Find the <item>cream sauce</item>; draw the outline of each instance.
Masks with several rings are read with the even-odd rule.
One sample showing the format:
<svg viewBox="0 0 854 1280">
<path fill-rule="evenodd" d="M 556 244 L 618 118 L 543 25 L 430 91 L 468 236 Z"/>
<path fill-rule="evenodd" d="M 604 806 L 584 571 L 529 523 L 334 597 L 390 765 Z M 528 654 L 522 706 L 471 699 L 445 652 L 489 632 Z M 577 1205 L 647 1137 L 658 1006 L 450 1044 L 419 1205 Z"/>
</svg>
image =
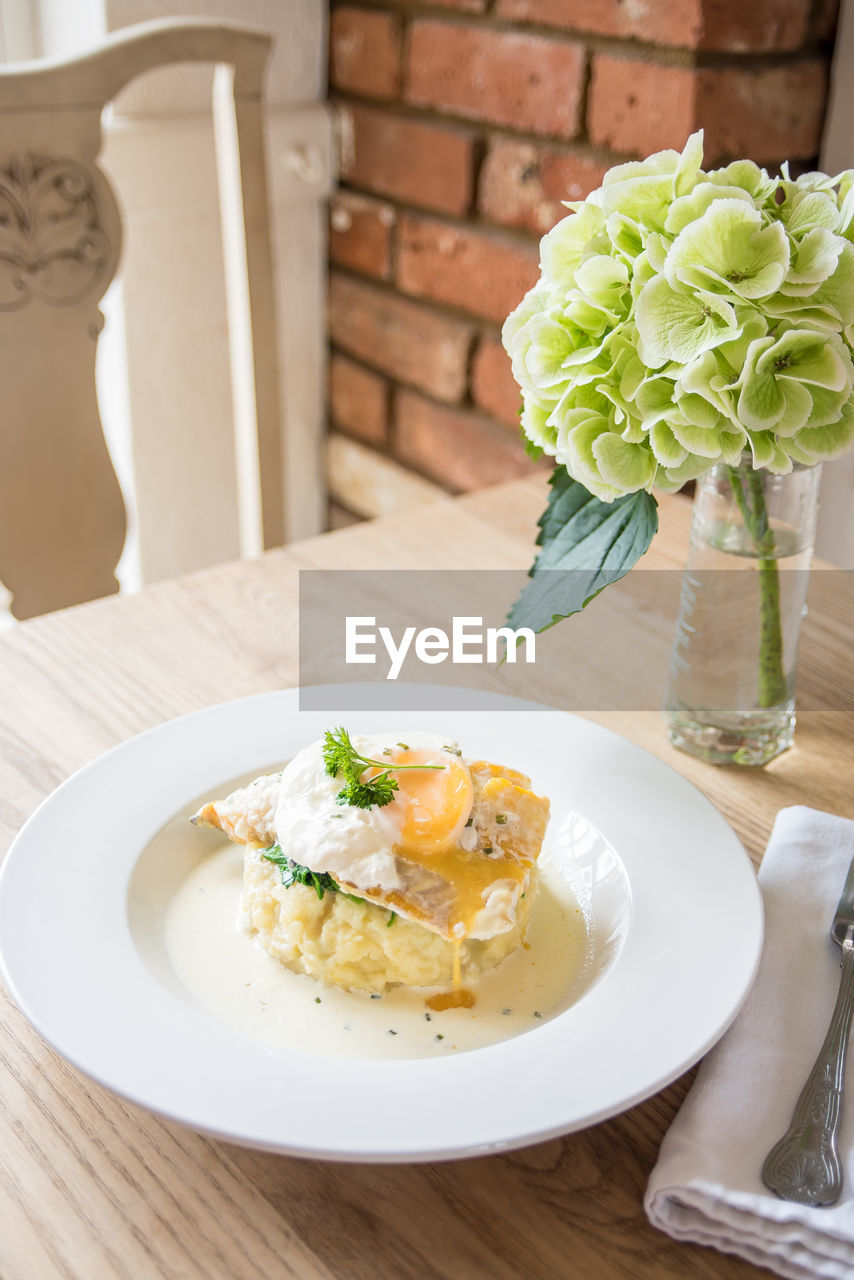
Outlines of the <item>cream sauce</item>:
<svg viewBox="0 0 854 1280">
<path fill-rule="evenodd" d="M 435 990 L 395 988 L 380 998 L 333 988 L 283 967 L 245 933 L 239 923 L 243 850 L 225 840 L 193 868 L 172 897 L 165 914 L 165 948 L 171 970 L 192 1003 L 237 1032 L 270 1046 L 325 1056 L 370 1059 L 418 1058 L 468 1050 L 502 1041 L 529 1030 L 566 1009 L 591 959 L 586 918 L 568 884 L 554 873 L 542 873 L 525 943 L 495 970 L 469 986 L 477 997 L 473 1007 L 430 1010 L 424 1002 Z"/>
</svg>

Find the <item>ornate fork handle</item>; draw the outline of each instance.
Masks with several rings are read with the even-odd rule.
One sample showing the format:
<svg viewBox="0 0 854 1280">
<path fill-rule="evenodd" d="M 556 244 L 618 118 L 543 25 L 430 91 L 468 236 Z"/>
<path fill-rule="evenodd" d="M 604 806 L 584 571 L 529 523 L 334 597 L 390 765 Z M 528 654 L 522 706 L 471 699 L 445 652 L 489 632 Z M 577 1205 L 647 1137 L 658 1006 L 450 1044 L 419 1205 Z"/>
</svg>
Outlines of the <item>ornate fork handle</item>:
<svg viewBox="0 0 854 1280">
<path fill-rule="evenodd" d="M 810 1074 L 796 1104 L 789 1129 L 768 1154 L 761 1171 L 764 1184 L 783 1199 L 816 1206 L 829 1206 L 837 1201 L 842 1190 L 843 1174 L 837 1144 L 837 1138 L 841 1114 L 846 1051 L 854 1008 L 854 930 L 848 928 L 842 947 L 842 974 L 836 1003 L 826 1036 Z"/>
</svg>

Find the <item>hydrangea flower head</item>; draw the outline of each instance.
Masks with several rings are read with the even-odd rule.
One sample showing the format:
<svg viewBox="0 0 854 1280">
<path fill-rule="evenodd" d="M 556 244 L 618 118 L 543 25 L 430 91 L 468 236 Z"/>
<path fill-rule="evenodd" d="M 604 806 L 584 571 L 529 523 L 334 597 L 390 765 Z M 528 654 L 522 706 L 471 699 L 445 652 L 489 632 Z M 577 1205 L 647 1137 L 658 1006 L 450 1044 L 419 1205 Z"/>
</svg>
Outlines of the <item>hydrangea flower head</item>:
<svg viewBox="0 0 854 1280">
<path fill-rule="evenodd" d="M 747 159 L 707 172 L 702 169 L 702 132 L 691 135 L 682 153 L 670 150 L 612 168 L 586 200 L 567 205 L 571 212 L 541 240 L 541 277 L 506 321 L 501 335 L 523 395 L 522 426 L 527 438 L 566 467 L 572 477 L 605 502 L 641 489 L 675 490 L 719 461 L 735 465 L 748 449 L 754 465 L 779 474 L 840 455 L 854 440 L 854 170 L 835 176 L 812 172 L 791 180 L 786 166 L 777 179 Z"/>
</svg>

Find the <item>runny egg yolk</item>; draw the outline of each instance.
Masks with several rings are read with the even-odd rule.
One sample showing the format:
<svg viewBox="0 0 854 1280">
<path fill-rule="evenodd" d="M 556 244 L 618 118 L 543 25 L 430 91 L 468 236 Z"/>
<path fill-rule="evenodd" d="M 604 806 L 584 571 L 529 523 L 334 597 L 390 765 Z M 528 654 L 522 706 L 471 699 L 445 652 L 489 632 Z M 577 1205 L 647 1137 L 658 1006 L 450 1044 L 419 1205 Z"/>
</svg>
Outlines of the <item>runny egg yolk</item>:
<svg viewBox="0 0 854 1280">
<path fill-rule="evenodd" d="M 442 852 L 457 843 L 471 812 L 473 800 L 473 787 L 468 769 L 459 757 L 449 752 L 426 749 L 395 748 L 389 759 L 398 788 L 393 801 L 377 810 L 377 820 L 402 849 L 428 854 Z M 418 768 L 400 768 L 413 765 Z M 375 775 L 379 770 L 369 771 Z"/>
</svg>

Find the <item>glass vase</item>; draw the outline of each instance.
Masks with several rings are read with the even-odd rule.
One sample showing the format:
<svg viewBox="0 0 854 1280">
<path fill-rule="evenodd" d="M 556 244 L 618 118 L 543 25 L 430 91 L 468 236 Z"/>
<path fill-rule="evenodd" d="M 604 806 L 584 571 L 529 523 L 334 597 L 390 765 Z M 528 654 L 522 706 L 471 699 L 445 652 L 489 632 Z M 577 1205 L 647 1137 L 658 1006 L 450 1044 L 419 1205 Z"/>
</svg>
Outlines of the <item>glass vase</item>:
<svg viewBox="0 0 854 1280">
<path fill-rule="evenodd" d="M 795 722 L 795 667 L 814 539 L 821 467 L 795 467 L 789 475 L 777 476 L 753 468 L 748 454 L 738 466 L 716 465 L 697 481 L 692 517 L 690 547 L 683 578 L 679 611 L 671 654 L 666 709 L 669 739 L 674 746 L 708 762 L 720 764 L 764 765 L 792 745 Z"/>
</svg>

